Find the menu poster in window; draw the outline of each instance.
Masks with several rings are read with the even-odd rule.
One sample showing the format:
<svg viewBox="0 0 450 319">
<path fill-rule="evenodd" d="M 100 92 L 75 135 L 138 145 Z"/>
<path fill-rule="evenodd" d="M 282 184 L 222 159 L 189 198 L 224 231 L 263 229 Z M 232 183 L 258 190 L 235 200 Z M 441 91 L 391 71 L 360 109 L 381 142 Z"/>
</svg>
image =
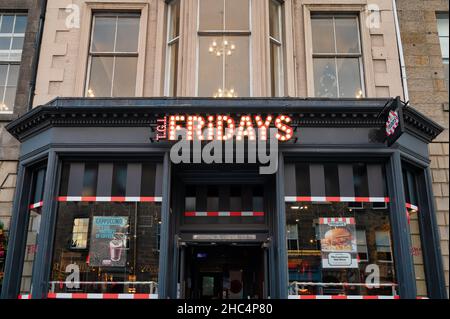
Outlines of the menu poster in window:
<svg viewBox="0 0 450 319">
<path fill-rule="evenodd" d="M 335 218 L 320 218 L 319 223 L 319 229 L 321 246 L 322 264 L 322 268 L 358 268 L 356 232 L 355 227 L 355 218 L 347 218 L 337 217 Z"/>
<path fill-rule="evenodd" d="M 127 258 L 126 253 L 128 217 L 111 216 L 107 217 L 94 216 L 93 221 L 89 254 L 89 263 L 91 267 L 125 267 Z"/>
</svg>

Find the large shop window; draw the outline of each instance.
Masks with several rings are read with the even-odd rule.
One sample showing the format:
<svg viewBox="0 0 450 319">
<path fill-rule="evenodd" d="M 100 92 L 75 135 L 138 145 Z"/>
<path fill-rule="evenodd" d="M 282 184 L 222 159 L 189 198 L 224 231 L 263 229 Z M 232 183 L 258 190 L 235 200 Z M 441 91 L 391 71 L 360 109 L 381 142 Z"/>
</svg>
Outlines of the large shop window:
<svg viewBox="0 0 450 319">
<path fill-rule="evenodd" d="M 142 296 L 154 296 L 158 293 L 159 247 L 161 220 L 162 164 L 151 162 L 85 162 L 68 162 L 63 164 L 57 217 L 49 293 L 101 293 L 138 294 Z"/>
<path fill-rule="evenodd" d="M 32 276 L 35 258 L 37 250 L 37 241 L 39 233 L 41 221 L 41 210 L 43 206 L 43 199 L 46 171 L 46 166 L 44 164 L 32 170 L 31 177 L 31 185 L 28 209 L 28 218 L 27 237 L 26 241 L 22 273 L 20 289 L 20 294 L 24 295 L 32 293 Z"/>
<path fill-rule="evenodd" d="M 87 97 L 132 97 L 136 95 L 136 85 L 138 52 L 140 15 L 131 13 L 117 14 L 95 13 L 93 17 L 91 41 L 89 53 L 89 74 L 85 93 Z"/>
<path fill-rule="evenodd" d="M 322 295 L 397 295 L 397 286 L 392 247 L 389 201 L 383 164 L 369 163 L 298 163 L 287 163 L 285 168 L 286 218 L 289 280 L 289 295 L 301 296 Z"/>
<path fill-rule="evenodd" d="M 311 18 L 313 53 L 314 85 L 316 97 L 363 98 L 364 94 L 361 42 L 360 37 L 359 21 L 357 15 L 331 15 L 313 14 Z"/>
<path fill-rule="evenodd" d="M 27 21 L 26 15 L 5 13 L 4 14 L 0 13 L 0 113 L 13 113 L 20 65 Z"/>
<path fill-rule="evenodd" d="M 198 31 L 199 39 L 198 84 L 198 96 L 205 97 L 245 97 L 251 95 L 250 78 L 250 0 L 199 0 L 199 27 Z"/>
</svg>

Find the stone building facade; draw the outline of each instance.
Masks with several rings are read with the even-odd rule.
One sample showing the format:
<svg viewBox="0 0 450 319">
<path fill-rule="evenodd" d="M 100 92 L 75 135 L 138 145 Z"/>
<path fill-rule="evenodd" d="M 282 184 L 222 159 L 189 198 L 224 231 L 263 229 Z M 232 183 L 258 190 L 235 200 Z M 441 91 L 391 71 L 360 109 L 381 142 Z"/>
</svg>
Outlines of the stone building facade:
<svg viewBox="0 0 450 319">
<path fill-rule="evenodd" d="M 0 47 L 0 75 L 1 79 L 0 90 L 0 204 L 0 222 L 3 226 L 7 238 L 11 217 L 11 213 L 17 174 L 17 164 L 19 153 L 19 143 L 7 131 L 5 127 L 10 121 L 19 117 L 29 110 L 30 94 L 33 87 L 34 67 L 36 63 L 35 59 L 41 7 L 45 1 L 27 0 L 0 0 L 0 12 L 2 23 L 0 30 L 0 36 L 2 40 Z M 3 270 L 3 264 L 0 260 L 0 274 Z"/>
<path fill-rule="evenodd" d="M 444 131 L 430 146 L 430 155 L 437 220 L 439 227 L 443 259 L 447 290 L 449 283 L 449 130 L 449 88 L 445 85 L 448 80 L 448 50 L 447 55 L 446 76 L 443 61 L 443 53 L 440 43 L 437 17 L 441 14 L 447 17 L 447 46 L 448 44 L 448 23 L 449 1 L 441 0 L 432 1 L 416 0 L 398 0 L 397 5 L 406 70 L 407 83 L 410 103 L 418 110 L 444 127 Z"/>
<path fill-rule="evenodd" d="M 254 256 L 277 261 L 266 265 L 265 285 L 256 295 L 267 297 L 299 298 L 300 248 L 287 250 L 286 239 L 301 240 L 285 236 L 294 222 L 284 218 L 286 210 L 292 217 L 304 198 L 343 202 L 356 198 L 374 209 L 385 209 L 392 203 L 392 244 L 388 226 L 361 222 L 369 234 L 360 246 L 371 246 L 371 260 L 380 259 L 387 273 L 399 275 L 398 283 L 390 279 L 380 296 L 393 298 L 442 297 L 442 273 L 434 219 L 424 214 L 436 211 L 448 286 L 448 114 L 448 98 L 436 25 L 436 13 L 449 9 L 445 1 L 419 1 L 415 12 L 409 1 L 398 1 L 407 70 L 409 91 L 402 86 L 401 58 L 397 40 L 394 0 L 237 0 L 211 1 L 211 8 L 202 0 L 92 0 L 0 1 L 0 11 L 30 6 L 15 106 L 11 114 L 0 114 L 0 120 L 10 121 L 31 110 L 27 115 L 9 125 L 8 130 L 23 143 L 17 189 L 14 225 L 16 254 L 9 258 L 9 269 L 21 269 L 20 273 L 11 272 L 1 297 L 54 298 L 61 292 L 50 285 L 65 278 L 50 275 L 49 256 L 72 257 L 78 247 L 70 247 L 68 255 L 63 249 L 56 251 L 52 243 L 60 238 L 73 239 L 75 220 L 64 215 L 64 204 L 54 201 L 75 201 L 77 211 L 107 199 L 112 202 L 128 198 L 138 202 L 146 195 L 124 189 L 125 194 L 96 193 L 100 186 L 111 189 L 112 180 L 124 175 L 101 162 L 111 149 L 123 151 L 131 176 L 141 177 L 142 166 L 133 164 L 127 147 L 137 145 L 137 152 L 148 157 L 148 150 L 154 148 L 154 161 L 164 168 L 157 182 L 164 189 L 151 194 L 151 200 L 161 204 L 161 252 L 157 269 L 146 272 L 158 275 L 159 298 L 180 296 L 176 286 L 186 282 L 173 274 L 184 273 L 186 263 L 195 263 L 184 254 L 195 251 L 189 245 L 201 243 L 191 230 L 206 230 L 183 222 L 196 213 L 204 213 L 204 207 L 195 212 L 183 211 L 184 193 L 171 184 L 168 144 L 160 149 L 147 143 L 154 140 L 147 127 L 158 120 L 155 114 L 169 116 L 187 111 L 214 114 L 222 107 L 226 110 L 237 104 L 235 115 L 255 112 L 284 112 L 290 105 L 301 129 L 313 129 L 296 145 L 298 152 L 305 146 L 324 150 L 317 159 L 312 155 L 307 171 L 324 183 L 317 188 L 313 178 L 303 184 L 310 186 L 305 194 L 297 191 L 294 181 L 289 181 L 292 193 L 284 193 L 284 172 L 277 179 L 257 180 L 275 197 L 268 200 L 267 217 L 262 228 L 256 221 L 238 235 L 267 252 L 257 251 Z M 2 128 L 0 158 L 0 218 L 9 226 L 19 152 L 18 143 Z M 332 175 L 346 177 L 347 183 L 334 179 L 335 190 L 325 187 L 325 170 L 321 158 L 334 156 L 329 149 L 353 160 L 381 158 L 389 163 L 388 186 L 383 190 L 383 170 L 369 163 L 370 180 L 357 169 L 333 165 Z M 436 207 L 430 206 L 432 195 L 417 202 L 408 202 L 413 192 L 402 176 L 409 168 L 408 156 L 423 164 L 419 175 L 411 177 L 424 182 L 417 189 L 431 195 L 427 182 L 427 145 L 443 129 L 424 116 L 429 117 L 447 129 L 430 147 Z M 405 110 L 407 137 L 393 145 L 365 130 L 374 129 L 384 132 L 388 113 L 393 105 Z M 95 195 L 86 195 L 73 185 L 84 186 L 90 165 L 70 164 L 71 157 L 90 156 L 93 149 L 102 155 L 93 171 L 105 178 L 92 182 Z M 225 37 L 231 37 L 238 48 L 229 68 L 210 54 L 225 55 Z M 70 191 L 55 194 L 59 166 L 70 162 L 67 178 Z M 38 37 L 39 5 L 45 6 L 42 17 L 44 30 L 37 64 L 32 64 Z M 215 90 L 220 94 L 231 81 L 238 89 L 234 99 L 216 99 Z M 39 180 L 38 163 L 46 170 L 41 196 L 29 203 Z M 292 154 L 285 172 L 300 172 L 304 164 Z M 354 171 L 367 186 L 357 197 L 352 183 Z M 179 194 L 176 219 L 169 218 L 171 194 Z M 30 245 L 35 247 L 38 230 L 40 248 L 32 258 L 24 257 Z M 33 223 L 23 212 L 29 209 L 38 211 L 39 223 Z M 212 12 L 225 20 L 218 28 L 208 18 Z M 63 212 L 56 235 L 52 225 L 58 209 Z M 189 171 L 173 167 L 176 177 L 189 177 Z M 215 72 L 225 74 L 216 88 L 207 81 L 216 81 Z M 428 227 L 434 230 L 429 236 L 419 233 L 419 225 Z M 217 227 L 213 235 L 226 241 L 223 228 Z M 422 205 L 424 220 L 418 221 L 416 205 Z M 421 253 L 421 238 L 427 241 L 426 258 Z M 130 61 L 131 68 L 117 66 L 120 59 Z M 407 100 L 409 92 L 412 108 L 406 108 L 399 100 Z M 235 17 L 229 30 L 224 16 Z M 350 185 L 352 195 L 343 196 L 345 185 Z M 174 250 L 178 245 L 174 238 L 190 247 Z M 215 51 L 217 44 L 213 37 L 219 39 L 223 52 Z M 202 189 L 200 198 L 215 197 Z M 245 167 L 234 183 L 248 174 Z M 425 269 L 423 260 L 431 260 L 432 267 Z M 264 229 L 258 236 L 246 232 Z M 428 26 L 423 35 L 417 26 Z M 308 293 L 327 294 L 312 288 Z M 295 290 L 285 292 L 288 282 Z M 126 185 L 136 186 L 128 176 Z M 89 210 L 81 217 L 94 217 Z M 317 245 L 310 237 L 306 245 Z M 429 289 L 424 278 L 432 278 Z M 137 293 L 128 288 L 120 293 Z M 92 287 L 86 287 L 84 292 L 93 293 Z M 128 113 L 131 108 L 137 111 L 131 117 Z M 346 283 L 345 278 L 330 282 Z M 418 25 L 417 16 L 425 21 Z M 235 11 L 226 16 L 225 10 Z M 118 51 L 121 41 L 126 44 Z M 275 279 L 271 287 L 269 278 Z"/>
</svg>

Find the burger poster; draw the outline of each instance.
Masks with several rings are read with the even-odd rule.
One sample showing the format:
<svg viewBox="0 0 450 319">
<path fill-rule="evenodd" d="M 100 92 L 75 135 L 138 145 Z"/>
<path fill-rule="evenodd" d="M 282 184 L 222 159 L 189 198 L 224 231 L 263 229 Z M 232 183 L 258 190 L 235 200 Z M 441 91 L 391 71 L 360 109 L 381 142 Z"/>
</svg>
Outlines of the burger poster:
<svg viewBox="0 0 450 319">
<path fill-rule="evenodd" d="M 338 217 L 334 218 L 319 218 L 319 229 L 321 245 L 322 265 L 323 268 L 358 268 L 357 253 L 357 246 L 356 237 L 355 222 L 355 218 L 347 218 Z"/>
</svg>

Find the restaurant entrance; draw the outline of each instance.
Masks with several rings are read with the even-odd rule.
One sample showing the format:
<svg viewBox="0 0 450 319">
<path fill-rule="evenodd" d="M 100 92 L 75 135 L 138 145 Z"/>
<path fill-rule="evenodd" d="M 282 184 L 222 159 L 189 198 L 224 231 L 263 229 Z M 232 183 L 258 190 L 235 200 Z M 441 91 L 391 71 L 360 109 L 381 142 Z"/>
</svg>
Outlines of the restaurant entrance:
<svg viewBox="0 0 450 319">
<path fill-rule="evenodd" d="M 186 247 L 185 256 L 185 285 L 184 290 L 186 299 L 258 299 L 263 298 L 264 281 L 264 254 L 263 249 L 259 246 L 228 244 L 221 245 L 203 245 L 201 246 L 193 245 Z"/>
<path fill-rule="evenodd" d="M 189 166 L 175 166 L 173 171 L 172 196 L 172 210 L 174 214 L 175 233 L 177 252 L 173 255 L 178 261 L 173 272 L 178 274 L 177 287 L 177 297 L 192 299 L 253 299 L 266 298 L 270 295 L 268 282 L 270 238 L 274 205 L 275 185 L 273 176 L 259 175 L 256 167 L 248 166 L 237 168 L 230 165 L 197 167 Z"/>
</svg>

